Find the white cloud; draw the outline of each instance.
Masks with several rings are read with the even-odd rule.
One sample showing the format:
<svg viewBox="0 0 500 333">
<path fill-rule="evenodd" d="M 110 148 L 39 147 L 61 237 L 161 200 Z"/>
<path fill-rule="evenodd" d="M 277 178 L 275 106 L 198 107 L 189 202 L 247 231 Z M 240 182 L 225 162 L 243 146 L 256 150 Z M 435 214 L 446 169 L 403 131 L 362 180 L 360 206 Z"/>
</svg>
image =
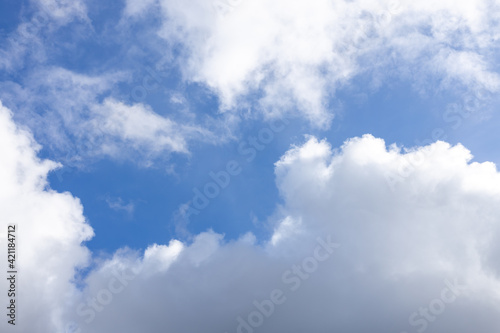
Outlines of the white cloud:
<svg viewBox="0 0 500 333">
<path fill-rule="evenodd" d="M 108 156 L 118 159 L 134 159 L 137 155 L 145 166 L 149 165 L 153 159 L 169 153 L 189 154 L 189 142 L 193 140 L 202 140 L 206 142 L 213 142 L 220 140 L 193 119 L 182 120 L 180 124 L 168 116 L 160 115 L 147 105 L 141 103 L 128 105 L 111 97 L 104 98 L 112 93 L 115 85 L 128 79 L 125 73 L 117 73 L 93 76 L 76 73 L 59 67 L 38 70 L 26 78 L 23 86 L 8 82 L 1 85 L 4 89 L 0 94 L 17 112 L 16 116 L 19 121 L 28 126 L 43 143 L 47 143 L 64 164 L 75 166 L 85 165 L 97 157 Z"/>
<path fill-rule="evenodd" d="M 15 111 L 15 115 L 18 120 L 29 127 L 41 141 L 49 143 L 54 151 L 63 151 L 72 154 L 71 150 L 74 143 L 73 137 L 81 138 L 90 134 L 85 126 L 91 116 L 91 107 L 99 104 L 98 97 L 111 91 L 114 85 L 126 79 L 126 75 L 120 73 L 98 76 L 80 74 L 58 67 L 43 68 L 43 66 L 25 77 L 21 84 L 10 82 L 3 82 L 1 96 L 5 104 L 9 105 Z M 82 140 L 79 144 L 83 147 L 86 142 Z"/>
<path fill-rule="evenodd" d="M 328 102 L 337 89 L 361 73 L 372 73 L 375 82 L 397 78 L 409 79 L 417 90 L 428 90 L 432 78 L 443 82 L 443 88 L 453 92 L 457 92 L 456 83 L 470 91 L 498 92 L 500 79 L 498 71 L 494 66 L 496 45 L 499 39 L 498 19 L 500 8 L 498 2 L 486 1 L 461 2 L 451 1 L 382 1 L 376 2 L 364 0 L 348 1 L 273 1 L 259 0 L 255 1 L 199 0 L 190 3 L 173 0 L 161 0 L 153 4 L 162 8 L 164 16 L 164 25 L 159 34 L 167 40 L 184 46 L 184 60 L 179 60 L 186 79 L 205 83 L 220 95 L 223 111 L 237 109 L 248 98 L 259 96 L 258 104 L 265 116 L 276 116 L 296 109 L 316 126 L 327 127 L 333 115 Z M 127 15 L 143 15 L 147 7 L 140 10 L 127 11 Z M 135 8 L 140 1 L 127 0 L 127 8 Z"/>
<path fill-rule="evenodd" d="M 17 238 L 17 316 L 16 329 L 20 332 L 55 332 L 62 331 L 61 313 L 77 291 L 72 281 L 76 268 L 86 266 L 91 258 L 87 248 L 81 246 L 81 242 L 90 239 L 93 235 L 93 231 L 84 219 L 81 202 L 68 193 L 57 193 L 48 187 L 47 174 L 59 166 L 55 162 L 37 159 L 36 154 L 40 148 L 34 141 L 31 134 L 15 125 L 10 111 L 0 104 L 0 205 L 0 221 L 2 244 L 4 244 L 8 224 L 17 224 L 16 234 Z M 11 330 L 4 316 L 0 326 L 1 330 L 6 332 Z M 0 288 L 4 291 L 8 290 L 5 276 L 0 283 Z"/>
<path fill-rule="evenodd" d="M 128 143 L 137 150 L 144 148 L 152 153 L 158 153 L 163 151 L 188 153 L 186 138 L 197 135 L 201 136 L 205 135 L 209 136 L 209 132 L 198 127 L 192 126 L 180 125 L 173 121 L 156 113 L 149 107 L 142 104 L 137 104 L 129 106 L 111 99 L 106 99 L 103 104 L 95 107 L 94 110 L 96 114 L 92 120 L 92 126 L 97 130 L 118 139 L 126 144 Z M 122 147 L 112 143 L 105 143 L 102 148 L 103 152 L 110 155 L 122 154 Z"/>
<path fill-rule="evenodd" d="M 498 326 L 500 267 L 498 262 L 500 174 L 492 163 L 471 163 L 472 154 L 461 145 L 454 146 L 441 142 L 404 151 L 394 145 L 387 148 L 383 140 L 367 135 L 349 140 L 339 149 L 333 149 L 327 142 L 311 137 L 303 145 L 291 148 L 276 164 L 276 181 L 284 202 L 279 211 L 281 216 L 268 243 L 255 244 L 255 237 L 246 233 L 241 239 L 228 242 L 222 236 L 211 231 L 197 235 L 191 244 L 172 240 L 168 246 L 154 244 L 143 255 L 121 251 L 90 274 L 87 288 L 70 309 L 79 308 L 81 316 L 70 311 L 68 320 L 78 320 L 82 332 L 124 332 L 169 330 L 177 332 L 205 330 L 212 332 L 237 332 L 239 316 L 246 321 L 257 308 L 254 302 L 263 303 L 277 289 L 282 290 L 285 302 L 274 305 L 274 312 L 268 317 L 261 315 L 263 322 L 254 331 L 265 332 L 341 331 L 346 332 L 417 331 L 427 329 L 437 332 L 459 331 L 468 324 L 476 332 L 490 332 Z M 394 186 L 387 182 L 387 173 L 398 172 L 407 159 L 421 161 Z M 116 274 L 126 274 L 126 286 L 109 301 L 104 290 L 114 283 Z M 432 320 L 427 320 L 421 312 L 430 307 Z M 446 315 L 440 316 L 441 306 L 446 306 Z"/>
<path fill-rule="evenodd" d="M 500 78 L 497 73 L 492 72 L 489 68 L 483 57 L 476 53 L 468 51 L 460 51 L 444 50 L 435 57 L 435 69 L 447 72 L 446 73 L 446 77 L 453 81 L 449 83 L 458 82 L 466 86 L 479 88 L 479 90 L 484 90 L 492 92 L 497 92 L 500 88 Z"/>
</svg>

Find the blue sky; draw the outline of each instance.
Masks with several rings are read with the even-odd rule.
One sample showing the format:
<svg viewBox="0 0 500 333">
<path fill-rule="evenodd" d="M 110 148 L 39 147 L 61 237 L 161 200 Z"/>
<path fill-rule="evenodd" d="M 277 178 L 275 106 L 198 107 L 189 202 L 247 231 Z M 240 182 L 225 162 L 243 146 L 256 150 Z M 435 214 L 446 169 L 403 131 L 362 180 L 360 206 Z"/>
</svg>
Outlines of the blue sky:
<svg viewBox="0 0 500 333">
<path fill-rule="evenodd" d="M 300 144 L 305 140 L 302 133 L 313 134 L 326 138 L 334 145 L 339 146 L 345 139 L 370 133 L 389 142 L 410 147 L 416 145 L 416 140 L 423 141 L 428 139 L 435 128 L 444 126 L 444 122 L 430 114 L 423 116 L 420 109 L 432 107 L 432 102 L 418 99 L 408 90 L 398 91 L 379 91 L 367 96 L 365 100 L 342 100 L 342 113 L 333 128 L 326 131 L 306 129 L 302 120 L 295 120 L 269 144 L 261 151 L 257 151 L 256 158 L 249 162 L 237 152 L 240 142 L 256 136 L 261 129 L 267 126 L 265 122 L 253 121 L 242 127 L 236 139 L 218 146 L 198 144 L 193 148 L 191 157 L 174 156 L 167 162 L 148 168 L 139 168 L 132 162 L 101 161 L 84 170 L 72 168 L 64 169 L 51 175 L 51 186 L 58 191 L 70 191 L 82 200 L 89 220 L 95 221 L 96 237 L 87 244 L 91 249 L 111 252 L 123 246 L 145 248 L 149 244 L 169 238 L 186 236 L 175 232 L 175 217 L 178 207 L 193 198 L 193 188 L 201 188 L 211 180 L 209 173 L 224 170 L 228 161 L 235 159 L 242 165 L 243 170 L 241 174 L 232 178 L 229 186 L 196 216 L 192 216 L 187 227 L 189 232 L 195 234 L 210 228 L 225 234 L 230 238 L 237 238 L 250 230 L 266 239 L 272 231 L 265 226 L 267 217 L 272 215 L 276 203 L 281 202 L 276 187 L 268 185 L 274 183 L 273 165 L 291 144 Z M 114 210 L 106 203 L 106 197 L 121 198 L 126 203 L 133 203 L 135 208 L 132 214 Z M 173 175 L 167 171 L 171 164 L 175 165 Z M 415 103 L 406 104 L 410 99 L 415 99 Z M 231 224 L 224 221 L 236 221 Z"/>
<path fill-rule="evenodd" d="M 34 281 L 41 254 L 54 258 L 21 302 L 36 304 L 27 308 L 25 317 L 41 316 L 39 329 L 21 321 L 20 332 L 70 332 L 195 331 L 205 324 L 209 332 L 252 331 L 279 332 L 301 327 L 315 333 L 334 329 L 346 332 L 419 331 L 446 332 L 461 326 L 461 318 L 472 318 L 476 332 L 489 332 L 497 325 L 499 297 L 491 290 L 498 287 L 499 186 L 498 162 L 500 70 L 500 3 L 496 1 L 459 2 L 447 1 L 334 1 L 198 0 L 187 3 L 173 0 L 121 1 L 7 0 L 0 3 L 0 83 L 3 191 L 0 197 L 0 219 L 25 225 L 23 257 L 27 281 Z M 287 269 L 293 262 L 321 261 L 314 251 L 329 236 L 341 245 L 337 259 L 320 265 L 311 286 L 305 285 L 264 323 L 252 325 L 253 300 L 267 298 L 272 288 L 288 288 Z M 420 308 L 437 299 L 455 308 L 448 318 L 418 320 Z M 119 301 L 102 301 L 115 275 L 126 269 L 134 272 L 137 281 L 119 292 L 107 292 Z M 141 326 L 128 316 L 137 292 L 152 298 L 140 313 L 150 319 Z M 459 304 L 439 299 L 454 278 L 467 286 Z M 201 209 L 196 203 L 209 187 L 218 192 Z M 345 319 L 307 307 L 336 310 L 345 305 Z M 366 311 L 373 311 L 362 325 L 346 319 L 359 317 Z M 46 313 L 36 315 L 36 305 L 57 304 Z M 228 186 L 217 185 L 214 174 L 229 180 Z M 94 296 L 106 308 L 100 311 L 90 303 Z M 36 290 L 49 290 L 47 297 L 35 300 Z M 493 314 L 481 323 L 480 310 Z M 199 313 L 196 324 L 188 320 L 193 313 Z M 169 295 L 184 299 L 176 304 Z M 350 297 L 343 290 L 357 290 Z"/>
<path fill-rule="evenodd" d="M 252 121 L 241 126 L 236 137 L 228 142 L 216 145 L 198 143 L 191 149 L 191 156 L 171 156 L 167 162 L 162 162 L 149 168 L 139 167 L 134 163 L 103 160 L 82 169 L 68 167 L 50 175 L 51 186 L 58 191 L 70 191 L 83 201 L 86 216 L 95 223 L 96 236 L 87 244 L 91 250 L 112 252 L 124 246 L 141 249 L 166 238 L 187 237 L 182 233 L 175 232 L 176 216 L 179 206 L 192 199 L 194 188 L 202 189 L 205 184 L 211 181 L 209 173 L 224 170 L 228 161 L 235 159 L 242 165 L 243 173 L 231 178 L 231 183 L 198 215 L 192 215 L 186 228 L 189 233 L 195 234 L 211 228 L 233 239 L 249 231 L 266 239 L 272 231 L 266 227 L 266 219 L 273 213 L 276 203 L 281 201 L 275 186 L 268 186 L 274 182 L 273 165 L 290 146 L 304 142 L 304 134 L 311 134 L 327 139 L 333 146 L 340 146 L 346 139 L 369 133 L 401 146 L 410 147 L 429 143 L 439 138 L 454 144 L 462 142 L 465 146 L 478 145 L 474 153 L 479 161 L 497 160 L 496 148 L 489 143 L 495 131 L 487 121 L 476 120 L 474 124 L 461 125 L 468 120 L 456 114 L 445 120 L 440 110 L 446 107 L 446 98 L 420 98 L 407 86 L 388 88 L 366 93 L 360 93 L 360 84 L 340 92 L 331 104 L 337 103 L 340 111 L 332 128 L 325 130 L 308 129 L 302 120 L 296 119 L 281 132 L 261 151 L 257 151 L 256 158 L 249 162 L 239 154 L 237 148 L 241 142 L 256 136 L 261 129 L 267 127 L 266 122 Z M 133 212 L 114 209 L 105 201 L 110 198 L 135 206 Z M 479 134 L 460 135 L 454 126 L 467 127 L 466 131 L 474 131 L 480 127 L 489 132 L 482 140 L 476 138 Z M 199 112 L 212 108 L 218 106 L 199 104 Z M 238 221 L 231 224 L 225 221 Z M 213 95 L 206 98 L 216 99 Z M 163 108 L 159 105 L 160 113 Z"/>
</svg>

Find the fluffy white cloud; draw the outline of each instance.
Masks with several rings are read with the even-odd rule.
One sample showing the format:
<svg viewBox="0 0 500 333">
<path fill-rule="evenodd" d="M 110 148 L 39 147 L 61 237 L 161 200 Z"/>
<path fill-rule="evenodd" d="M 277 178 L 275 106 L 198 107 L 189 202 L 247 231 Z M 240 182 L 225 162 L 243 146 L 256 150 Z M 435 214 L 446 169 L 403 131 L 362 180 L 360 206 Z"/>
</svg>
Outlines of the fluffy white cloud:
<svg viewBox="0 0 500 333">
<path fill-rule="evenodd" d="M 80 332 L 134 332 L 138 330 L 185 332 L 204 330 L 212 332 L 315 332 L 332 331 L 355 332 L 422 332 L 428 330 L 434 332 L 462 331 L 467 326 L 477 332 L 490 332 L 497 327 L 500 307 L 498 252 L 500 204 L 500 175 L 492 163 L 471 163 L 472 154 L 461 145 L 453 146 L 443 142 L 403 151 L 394 145 L 387 148 L 383 140 L 367 135 L 349 140 L 339 149 L 333 149 L 327 142 L 311 137 L 303 145 L 291 148 L 276 164 L 276 182 L 284 201 L 273 234 L 268 242 L 256 244 L 254 236 L 246 234 L 236 241 L 226 242 L 222 236 L 211 231 L 197 235 L 191 244 L 172 240 L 169 245 L 153 245 L 142 254 L 125 250 L 118 251 L 112 259 L 104 262 L 86 278 L 87 287 L 69 308 L 68 319 L 77 322 Z"/>
<path fill-rule="evenodd" d="M 61 315 L 65 307 L 78 292 L 72 282 L 76 268 L 85 266 L 89 263 L 90 252 L 80 244 L 93 236 L 93 232 L 83 216 L 83 208 L 79 201 L 69 193 L 58 193 L 50 189 L 47 182 L 47 174 L 59 166 L 55 162 L 38 159 L 36 155 L 40 147 L 34 141 L 31 134 L 15 125 L 12 120 L 12 113 L 0 103 L 0 235 L 3 251 L 7 249 L 5 243 L 8 224 L 17 224 L 16 234 L 17 250 L 17 293 L 16 297 L 17 313 L 16 329 L 20 332 L 62 332 L 63 326 Z M 0 329 L 4 332 L 11 330 L 5 316 L 7 300 L 5 293 L 2 298 L 4 317 L 0 324 Z M 0 288 L 4 291 L 9 290 L 5 274 L 0 283 Z M 2 261 L 6 263 L 6 255 L 2 253 Z"/>
<path fill-rule="evenodd" d="M 315 125 L 327 127 L 333 115 L 327 102 L 334 92 L 359 74 L 368 73 L 376 86 L 382 80 L 409 79 L 418 91 L 426 90 L 430 83 L 441 82 L 443 88 L 456 93 L 458 86 L 467 91 L 497 92 L 500 87 L 499 70 L 494 66 L 496 45 L 500 37 L 498 23 L 500 7 L 497 1 L 451 2 L 387 0 L 374 2 L 366 0 L 346 1 L 294 1 L 199 0 L 188 2 L 173 0 L 148 1 L 148 5 L 162 8 L 165 23 L 159 33 L 169 41 L 183 46 L 185 59 L 180 61 L 186 79 L 205 83 L 220 95 L 223 110 L 237 109 L 250 96 L 258 96 L 261 111 L 267 116 L 275 116 L 296 109 Z M 141 1 L 127 0 L 126 15 L 143 17 L 148 7 Z"/>
</svg>

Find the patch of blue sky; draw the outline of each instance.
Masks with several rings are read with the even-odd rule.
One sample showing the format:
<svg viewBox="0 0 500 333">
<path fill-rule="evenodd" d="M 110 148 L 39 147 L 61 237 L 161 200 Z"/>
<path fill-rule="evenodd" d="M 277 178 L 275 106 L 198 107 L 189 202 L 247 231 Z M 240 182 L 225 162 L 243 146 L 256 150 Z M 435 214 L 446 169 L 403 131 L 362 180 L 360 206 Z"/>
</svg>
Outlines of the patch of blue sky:
<svg viewBox="0 0 500 333">
<path fill-rule="evenodd" d="M 21 20 L 21 13 L 23 9 L 26 5 L 27 1 L 18 1 L 8 0 L 0 2 L 0 45 L 2 45 L 5 40 L 6 35 L 14 31 L 17 27 Z"/>
</svg>

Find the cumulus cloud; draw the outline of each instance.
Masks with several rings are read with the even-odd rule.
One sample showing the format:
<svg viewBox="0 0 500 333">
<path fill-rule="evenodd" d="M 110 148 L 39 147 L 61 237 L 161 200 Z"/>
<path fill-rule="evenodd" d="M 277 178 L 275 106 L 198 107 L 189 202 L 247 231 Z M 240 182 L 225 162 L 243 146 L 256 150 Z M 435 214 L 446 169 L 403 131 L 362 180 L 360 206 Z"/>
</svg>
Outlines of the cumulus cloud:
<svg viewBox="0 0 500 333">
<path fill-rule="evenodd" d="M 144 14 L 153 6 L 163 12 L 164 24 L 159 32 L 168 42 L 183 46 L 184 56 L 179 62 L 187 80 L 205 83 L 220 96 L 222 110 L 236 110 L 250 97 L 258 96 L 258 106 L 265 116 L 271 117 L 296 110 L 313 124 L 326 128 L 333 116 L 329 102 L 337 90 L 348 84 L 359 74 L 371 75 L 375 87 L 385 80 L 408 79 L 417 91 L 427 90 L 430 82 L 439 81 L 444 90 L 457 93 L 480 91 L 486 93 L 497 92 L 500 87 L 499 73 L 494 64 L 499 36 L 498 17 L 500 10 L 498 3 L 486 0 L 470 2 L 441 1 L 437 3 L 429 0 L 416 2 L 392 0 L 374 2 L 365 0 L 347 1 L 291 1 L 199 0 L 189 3 L 173 0 L 143 1 L 128 0 L 125 12 L 128 17 L 148 17 Z"/>
<path fill-rule="evenodd" d="M 90 251 L 80 244 L 93 236 L 93 230 L 87 223 L 83 215 L 83 208 L 79 200 L 68 193 L 58 193 L 50 189 L 47 180 L 47 174 L 59 166 L 56 162 L 40 160 L 36 155 L 40 147 L 33 139 L 32 135 L 14 124 L 11 112 L 0 103 L 0 183 L 0 220 L 2 245 L 5 244 L 7 224 L 16 224 L 17 260 L 17 267 L 18 272 L 16 301 L 18 314 L 16 328 L 19 332 L 63 332 L 63 324 L 61 316 L 64 308 L 78 292 L 72 282 L 77 268 L 86 266 L 90 259 Z M 2 331 L 9 331 L 12 327 L 3 319 L 0 325 Z M 0 288 L 5 291 L 9 289 L 5 276 L 0 283 Z"/>
<path fill-rule="evenodd" d="M 134 332 L 138 330 L 185 332 L 204 330 L 212 332 L 300 332 L 307 331 L 378 332 L 439 332 L 462 331 L 465 326 L 477 332 L 490 332 L 497 327 L 500 307 L 498 255 L 500 176 L 494 164 L 471 162 L 472 154 L 461 145 L 452 146 L 442 141 L 427 146 L 403 149 L 394 145 L 387 147 L 383 140 L 366 135 L 346 141 L 342 147 L 334 150 L 327 142 L 311 137 L 303 144 L 292 148 L 275 164 L 276 183 L 283 199 L 273 232 L 268 241 L 257 243 L 254 235 L 246 234 L 233 242 L 212 231 L 199 234 L 190 242 L 170 241 L 169 245 L 152 245 L 143 253 L 121 250 L 90 273 L 84 289 L 66 314 L 76 332 Z M 389 175 L 399 176 L 395 183 Z"/>
</svg>

